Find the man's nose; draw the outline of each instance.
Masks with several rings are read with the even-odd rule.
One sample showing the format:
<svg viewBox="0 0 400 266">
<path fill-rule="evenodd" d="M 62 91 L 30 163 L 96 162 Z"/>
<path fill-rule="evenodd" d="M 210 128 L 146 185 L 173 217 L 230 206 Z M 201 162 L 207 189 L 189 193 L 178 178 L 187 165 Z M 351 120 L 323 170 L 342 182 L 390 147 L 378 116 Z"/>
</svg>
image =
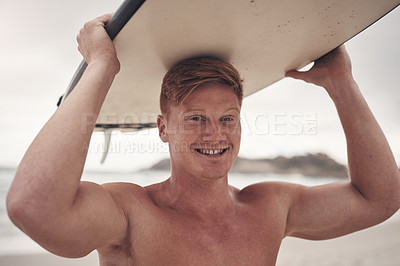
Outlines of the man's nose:
<svg viewBox="0 0 400 266">
<path fill-rule="evenodd" d="M 217 141 L 222 140 L 226 138 L 226 135 L 223 129 L 223 125 L 218 121 L 207 121 L 206 126 L 203 137 L 204 140 L 213 141 Z"/>
</svg>

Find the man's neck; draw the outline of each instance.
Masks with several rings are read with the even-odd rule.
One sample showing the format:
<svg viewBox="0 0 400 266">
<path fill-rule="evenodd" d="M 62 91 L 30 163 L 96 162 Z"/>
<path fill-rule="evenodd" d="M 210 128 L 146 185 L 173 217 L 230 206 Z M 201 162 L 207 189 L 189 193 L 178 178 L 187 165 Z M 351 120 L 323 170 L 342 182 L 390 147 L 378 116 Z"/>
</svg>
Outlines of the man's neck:
<svg viewBox="0 0 400 266">
<path fill-rule="evenodd" d="M 163 184 L 163 190 L 168 200 L 170 206 L 183 214 L 193 217 L 203 222 L 222 222 L 233 214 L 234 197 L 232 188 L 228 185 L 227 176 L 225 176 L 213 179 L 204 179 L 191 176 L 185 176 L 172 173 L 171 177 Z"/>
</svg>

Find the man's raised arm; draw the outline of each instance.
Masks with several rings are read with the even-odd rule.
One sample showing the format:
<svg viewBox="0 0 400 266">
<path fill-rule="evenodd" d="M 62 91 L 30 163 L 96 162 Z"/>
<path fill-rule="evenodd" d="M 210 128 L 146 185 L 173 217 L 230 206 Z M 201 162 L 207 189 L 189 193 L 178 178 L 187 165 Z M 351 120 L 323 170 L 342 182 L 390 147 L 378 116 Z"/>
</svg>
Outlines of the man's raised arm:
<svg viewBox="0 0 400 266">
<path fill-rule="evenodd" d="M 285 75 L 324 87 L 334 102 L 336 107 L 345 133 L 347 143 L 350 183 L 325 185 L 310 188 L 299 186 L 294 186 L 293 191 L 292 205 L 288 214 L 287 235 L 313 239 L 324 239 L 342 235 L 374 225 L 383 221 L 395 213 L 400 208 L 400 175 L 388 143 L 382 131 L 369 108 L 352 76 L 350 59 L 345 48 L 341 46 L 315 62 L 313 68 L 306 72 L 290 71 Z"/>
<path fill-rule="evenodd" d="M 104 24 L 110 19 L 110 15 L 105 15 L 85 24 L 77 38 L 79 45 L 79 49 L 88 64 L 87 69 L 76 87 L 42 129 L 29 148 L 19 166 L 7 197 L 7 208 L 11 219 L 17 226 L 42 246 L 52 252 L 62 256 L 73 257 L 80 257 L 103 245 L 111 243 L 117 243 L 125 236 L 127 228 L 127 222 L 123 211 L 117 206 L 109 192 L 101 186 L 92 183 L 80 181 L 87 153 L 87 149 L 94 127 L 94 123 L 107 93 L 115 76 L 119 70 L 119 64 L 114 46 L 104 29 Z M 87 121 L 87 116 L 92 117 L 91 121 Z"/>
</svg>

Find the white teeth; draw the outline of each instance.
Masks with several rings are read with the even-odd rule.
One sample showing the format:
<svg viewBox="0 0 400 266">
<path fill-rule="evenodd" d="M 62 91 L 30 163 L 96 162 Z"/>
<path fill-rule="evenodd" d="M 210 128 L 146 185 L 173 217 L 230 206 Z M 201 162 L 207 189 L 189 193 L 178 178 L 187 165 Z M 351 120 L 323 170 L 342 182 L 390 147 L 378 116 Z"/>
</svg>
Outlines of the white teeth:
<svg viewBox="0 0 400 266">
<path fill-rule="evenodd" d="M 212 150 L 203 149 L 199 149 L 197 150 L 201 152 L 200 153 L 207 155 L 218 155 L 223 153 L 224 149 Z"/>
</svg>

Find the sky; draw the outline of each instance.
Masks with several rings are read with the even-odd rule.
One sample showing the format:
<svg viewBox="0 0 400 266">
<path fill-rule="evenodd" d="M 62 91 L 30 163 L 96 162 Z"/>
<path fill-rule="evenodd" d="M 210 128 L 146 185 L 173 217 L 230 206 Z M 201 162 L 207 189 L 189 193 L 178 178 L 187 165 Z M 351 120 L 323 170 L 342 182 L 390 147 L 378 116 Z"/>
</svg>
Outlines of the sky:
<svg viewBox="0 0 400 266">
<path fill-rule="evenodd" d="M 123 1 L 88 0 L 52 1 L 48 0 L 24 1 L 0 0 L 3 25 L 1 31 L 2 39 L 0 43 L 0 135 L 0 167 L 15 167 L 40 129 L 55 111 L 58 97 L 64 93 L 82 57 L 77 50 L 76 35 L 85 22 L 100 15 L 115 11 Z M 284 79 L 245 99 L 242 111 L 242 122 L 243 132 L 240 156 L 251 158 L 268 158 L 280 155 L 289 156 L 321 152 L 325 153 L 342 163 L 346 163 L 346 143 L 334 105 L 323 89 L 303 82 L 289 79 Z M 352 59 L 354 76 L 371 108 L 384 131 L 398 163 L 400 162 L 400 85 L 400 8 L 398 8 L 345 44 Z M 111 151 L 105 163 L 100 165 L 101 153 L 103 149 L 103 135 L 99 132 L 94 134 L 88 156 L 86 169 L 93 170 L 129 171 L 148 167 L 159 159 L 168 157 L 167 147 L 158 138 L 156 130 L 148 130 L 133 134 L 114 133 Z"/>
</svg>

